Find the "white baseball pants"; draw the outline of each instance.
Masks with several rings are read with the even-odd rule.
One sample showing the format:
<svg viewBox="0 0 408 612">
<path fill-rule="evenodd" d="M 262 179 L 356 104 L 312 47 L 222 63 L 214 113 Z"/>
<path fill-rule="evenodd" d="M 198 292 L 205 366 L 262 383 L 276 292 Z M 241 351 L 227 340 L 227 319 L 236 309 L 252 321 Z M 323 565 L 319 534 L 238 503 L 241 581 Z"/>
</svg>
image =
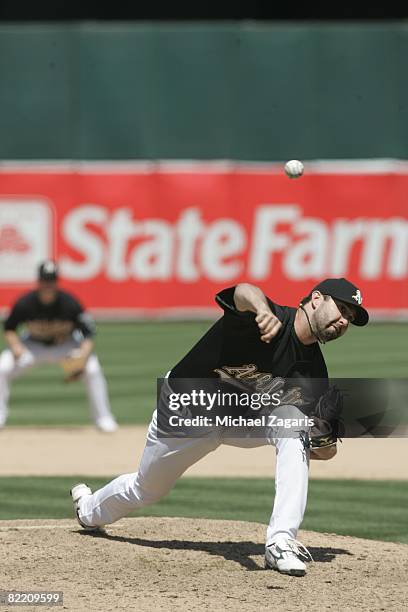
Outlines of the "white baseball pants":
<svg viewBox="0 0 408 612">
<path fill-rule="evenodd" d="M 300 437 L 273 437 L 269 439 L 245 438 L 223 438 L 221 430 L 213 430 L 199 438 L 162 438 L 157 436 L 157 412 L 155 411 L 148 429 L 146 446 L 137 472 L 120 476 L 89 496 L 84 496 L 80 501 L 79 512 L 81 521 L 88 526 L 100 526 L 112 523 L 132 512 L 157 501 L 169 492 L 179 477 L 192 465 L 209 453 L 216 450 L 221 444 L 225 444 L 247 448 L 268 444 L 275 446 L 277 455 L 275 482 L 275 499 L 272 513 L 267 531 L 266 544 L 270 544 L 279 533 L 294 539 L 303 518 L 307 501 L 309 454 Z M 304 414 L 292 406 L 281 406 L 282 416 L 289 418 L 304 418 Z"/>
<path fill-rule="evenodd" d="M 20 358 L 16 361 L 11 351 L 7 349 L 1 352 L 0 357 L 0 427 L 5 425 L 8 414 L 8 403 L 10 391 L 10 384 L 12 380 L 22 375 L 29 369 L 36 365 L 47 363 L 56 363 L 67 357 L 71 351 L 78 348 L 80 343 L 72 338 L 58 345 L 47 345 L 27 339 L 21 339 L 27 349 Z M 113 419 L 110 406 L 106 380 L 104 376 L 97 356 L 92 354 L 87 361 L 82 379 L 85 384 L 88 397 L 91 417 L 96 426 L 106 418 Z"/>
</svg>

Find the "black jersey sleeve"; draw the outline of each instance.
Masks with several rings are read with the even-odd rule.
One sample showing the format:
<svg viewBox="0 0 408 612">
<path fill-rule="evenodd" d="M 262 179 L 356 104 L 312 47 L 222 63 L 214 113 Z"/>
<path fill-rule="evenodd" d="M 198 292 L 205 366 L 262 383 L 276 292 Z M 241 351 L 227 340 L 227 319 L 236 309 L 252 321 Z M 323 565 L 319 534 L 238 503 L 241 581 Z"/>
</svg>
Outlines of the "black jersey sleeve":
<svg viewBox="0 0 408 612">
<path fill-rule="evenodd" d="M 216 294 L 215 299 L 216 303 L 223 309 L 225 314 L 232 314 L 251 321 L 254 321 L 256 316 L 255 313 L 248 311 L 242 311 L 238 310 L 235 304 L 234 296 L 236 285 L 225 289 Z M 265 296 L 272 313 L 276 315 L 281 321 L 285 314 L 281 307 L 273 302 L 268 296 Z"/>
<path fill-rule="evenodd" d="M 215 298 L 217 303 L 224 311 L 223 324 L 224 334 L 225 338 L 229 338 L 228 342 L 236 343 L 239 337 L 240 342 L 256 343 L 259 346 L 263 345 L 260 339 L 260 333 L 256 319 L 256 313 L 249 311 L 241 311 L 236 308 L 234 297 L 235 286 L 220 291 Z M 268 304 L 273 314 L 278 318 L 282 325 L 280 330 L 273 340 L 272 344 L 278 344 L 287 327 L 289 315 L 289 308 L 281 306 L 275 303 L 265 295 Z"/>
<path fill-rule="evenodd" d="M 28 320 L 27 311 L 24 298 L 20 298 L 12 307 L 7 317 L 3 323 L 4 331 L 16 331 L 19 325 L 22 324 Z"/>
<path fill-rule="evenodd" d="M 228 313 L 233 314 L 238 316 L 247 317 L 253 319 L 255 315 L 251 312 L 239 311 L 236 307 L 234 299 L 234 295 L 236 287 L 237 286 L 233 286 L 225 289 L 216 294 L 215 299 L 216 303 L 224 310 L 224 313 Z"/>
</svg>

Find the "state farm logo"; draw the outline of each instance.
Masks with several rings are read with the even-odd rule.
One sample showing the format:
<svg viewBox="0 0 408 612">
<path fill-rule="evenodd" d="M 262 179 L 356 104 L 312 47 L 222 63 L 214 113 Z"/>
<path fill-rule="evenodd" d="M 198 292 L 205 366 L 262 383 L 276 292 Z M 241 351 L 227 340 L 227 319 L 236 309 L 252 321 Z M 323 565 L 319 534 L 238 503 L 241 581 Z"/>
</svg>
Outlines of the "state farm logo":
<svg viewBox="0 0 408 612">
<path fill-rule="evenodd" d="M 0 283 L 30 283 L 36 279 L 36 267 L 40 261 L 51 256 L 51 211 L 47 203 L 43 201 L 12 198 L 0 198 Z"/>
<path fill-rule="evenodd" d="M 90 280 L 101 274 L 114 283 L 132 279 L 142 282 L 174 280 L 191 283 L 205 279 L 216 282 L 235 282 L 243 273 L 250 280 L 262 281 L 272 278 L 276 270 L 290 280 L 298 281 L 328 276 L 347 276 L 351 270 L 363 279 L 374 280 L 384 276 L 396 280 L 408 277 L 408 221 L 400 217 L 379 218 L 334 218 L 329 221 L 316 217 L 304 215 L 301 207 L 293 204 L 263 204 L 254 208 L 252 221 L 248 224 L 236 218 L 222 217 L 206 222 L 199 207 L 185 208 L 175 220 L 171 221 L 161 218 L 137 218 L 133 209 L 120 207 L 113 210 L 103 206 L 90 204 L 77 207 L 68 212 L 62 222 L 62 236 L 71 253 L 60 256 L 60 271 L 65 278 L 78 281 Z"/>
</svg>

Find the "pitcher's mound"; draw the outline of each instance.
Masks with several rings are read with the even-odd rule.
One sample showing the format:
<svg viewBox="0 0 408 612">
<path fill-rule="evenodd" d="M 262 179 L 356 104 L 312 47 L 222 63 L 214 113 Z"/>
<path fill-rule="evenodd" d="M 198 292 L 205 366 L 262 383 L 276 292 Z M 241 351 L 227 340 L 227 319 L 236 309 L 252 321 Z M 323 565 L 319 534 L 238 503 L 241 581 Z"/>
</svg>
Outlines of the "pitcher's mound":
<svg viewBox="0 0 408 612">
<path fill-rule="evenodd" d="M 82 531 L 73 520 L 0 521 L 0 566 L 5 574 L 2 588 L 10 590 L 63 591 L 65 610 L 146 610 L 152 611 L 167 610 L 260 610 L 269 609 L 298 612 L 302 610 L 356 609 L 371 611 L 404 609 L 408 598 L 408 545 L 381 542 L 303 531 L 298 537 L 309 550 L 316 561 L 308 564 L 308 574 L 301 579 L 263 570 L 264 535 L 265 527 L 256 523 L 195 519 L 150 517 L 125 519 L 107 528 L 106 533 L 98 535 Z"/>
</svg>

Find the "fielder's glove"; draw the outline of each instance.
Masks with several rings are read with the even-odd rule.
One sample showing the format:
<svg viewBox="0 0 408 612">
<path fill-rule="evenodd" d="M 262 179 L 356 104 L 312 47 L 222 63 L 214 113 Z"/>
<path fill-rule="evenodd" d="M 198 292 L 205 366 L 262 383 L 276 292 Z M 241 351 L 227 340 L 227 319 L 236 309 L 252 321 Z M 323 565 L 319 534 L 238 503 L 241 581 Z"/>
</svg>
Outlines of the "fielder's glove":
<svg viewBox="0 0 408 612">
<path fill-rule="evenodd" d="M 320 397 L 310 416 L 314 422 L 308 435 L 307 446 L 312 450 L 331 446 L 335 445 L 337 441 L 344 432 L 344 426 L 342 418 L 343 404 L 343 397 L 338 387 L 332 386 Z"/>
<path fill-rule="evenodd" d="M 75 349 L 67 357 L 60 362 L 60 365 L 64 373 L 64 382 L 71 382 L 78 379 L 82 375 L 85 368 L 86 363 L 87 359 L 84 357 L 79 349 Z"/>
</svg>

